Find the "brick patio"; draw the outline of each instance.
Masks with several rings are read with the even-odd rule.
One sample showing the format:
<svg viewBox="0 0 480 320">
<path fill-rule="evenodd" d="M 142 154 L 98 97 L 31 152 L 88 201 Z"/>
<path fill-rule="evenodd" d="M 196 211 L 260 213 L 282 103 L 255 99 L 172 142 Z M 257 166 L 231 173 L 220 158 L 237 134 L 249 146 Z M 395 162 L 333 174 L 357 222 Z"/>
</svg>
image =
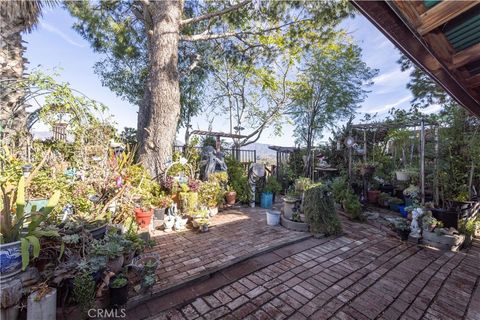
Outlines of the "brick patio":
<svg viewBox="0 0 480 320">
<path fill-rule="evenodd" d="M 225 210 L 211 219 L 210 230 L 206 234 L 191 230 L 167 233 L 159 230 L 153 238 L 157 244 L 150 252 L 160 253 L 161 264 L 157 271 L 157 282 L 153 289 L 153 294 L 179 286 L 186 282 L 218 270 L 255 255 L 310 237 L 308 233 L 290 231 L 280 226 L 271 227 L 266 224 L 265 208 L 242 208 Z"/>
<path fill-rule="evenodd" d="M 452 319 L 480 319 L 480 242 L 478 238 L 468 252 L 455 253 L 438 251 L 402 242 L 383 231 L 366 224 L 353 223 L 342 219 L 346 233 L 343 237 L 324 239 L 309 239 L 252 259 L 219 272 L 203 282 L 165 296 L 156 298 L 128 312 L 128 319 L 285 319 Z M 241 228 L 236 236 L 241 237 Z"/>
</svg>

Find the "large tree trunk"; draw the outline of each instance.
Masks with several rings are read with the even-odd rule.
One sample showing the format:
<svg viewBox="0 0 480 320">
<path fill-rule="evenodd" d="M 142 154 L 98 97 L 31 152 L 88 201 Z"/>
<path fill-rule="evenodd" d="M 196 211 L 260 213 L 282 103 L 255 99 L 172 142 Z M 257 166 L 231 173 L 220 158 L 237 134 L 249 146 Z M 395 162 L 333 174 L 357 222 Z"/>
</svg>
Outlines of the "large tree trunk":
<svg viewBox="0 0 480 320">
<path fill-rule="evenodd" d="M 0 17 L 0 89 L 0 136 L 2 143 L 17 147 L 16 138 L 21 134 L 25 132 L 27 116 L 25 106 L 21 101 L 24 96 L 24 91 L 18 88 L 17 81 L 22 79 L 26 60 L 23 56 L 25 48 L 22 44 L 21 32 L 26 28 L 21 24 L 22 20 L 18 15 L 7 14 L 2 10 Z"/>
<path fill-rule="evenodd" d="M 150 87 L 146 95 L 150 97 L 139 110 L 138 127 L 140 142 L 139 156 L 143 164 L 153 177 L 160 178 L 171 158 L 173 145 L 180 113 L 180 98 L 178 62 L 179 24 L 181 17 L 183 1 L 152 1 L 149 10 L 152 16 L 152 29 L 149 36 L 151 40 L 149 50 L 150 70 L 148 82 Z"/>
</svg>

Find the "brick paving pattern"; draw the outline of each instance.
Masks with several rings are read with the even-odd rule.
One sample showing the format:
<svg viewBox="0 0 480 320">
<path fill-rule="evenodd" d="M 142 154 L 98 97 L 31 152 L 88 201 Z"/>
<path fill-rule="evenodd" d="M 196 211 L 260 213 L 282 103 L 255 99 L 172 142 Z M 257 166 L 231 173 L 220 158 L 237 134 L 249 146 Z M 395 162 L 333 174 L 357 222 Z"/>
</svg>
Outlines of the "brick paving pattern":
<svg viewBox="0 0 480 320">
<path fill-rule="evenodd" d="M 208 272 L 233 263 L 246 257 L 260 253 L 270 248 L 297 241 L 310 235 L 307 233 L 290 231 L 280 226 L 271 227 L 266 224 L 265 209 L 255 208 L 243 208 L 239 211 L 234 209 L 226 210 L 213 217 L 209 228 L 209 232 L 205 233 L 189 230 L 168 233 L 162 232 L 152 238 L 158 243 L 150 252 L 160 253 L 161 263 L 157 271 L 157 281 L 152 292 L 157 292 Z"/>
<path fill-rule="evenodd" d="M 402 242 L 369 225 L 342 221 L 347 234 L 338 238 L 326 239 L 293 254 L 285 254 L 287 250 L 276 250 L 282 257 L 272 263 L 225 286 L 163 312 L 158 311 L 154 302 L 138 307 L 145 313 L 142 317 L 137 313 L 129 314 L 130 319 L 147 317 L 151 320 L 170 319 L 336 319 L 459 319 L 480 320 L 480 240 L 476 240 L 468 252 L 455 253 L 438 251 Z M 238 228 L 236 236 L 241 237 L 243 230 Z M 296 244 L 297 248 L 301 243 L 312 243 L 312 239 Z"/>
</svg>

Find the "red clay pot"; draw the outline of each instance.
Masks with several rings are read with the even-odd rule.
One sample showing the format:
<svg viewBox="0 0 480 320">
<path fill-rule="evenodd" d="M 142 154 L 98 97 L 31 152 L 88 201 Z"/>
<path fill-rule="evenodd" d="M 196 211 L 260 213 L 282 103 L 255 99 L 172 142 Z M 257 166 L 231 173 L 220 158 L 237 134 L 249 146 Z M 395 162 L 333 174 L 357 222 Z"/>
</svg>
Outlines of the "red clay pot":
<svg viewBox="0 0 480 320">
<path fill-rule="evenodd" d="M 135 215 L 136 221 L 139 226 L 142 230 L 144 228 L 148 228 L 148 227 L 151 221 L 151 218 L 153 214 L 153 209 L 148 210 L 150 211 L 145 211 L 140 208 L 135 208 Z"/>
<path fill-rule="evenodd" d="M 376 204 L 378 203 L 378 198 L 381 192 L 378 190 L 369 190 L 368 193 L 368 199 L 369 203 Z"/>
<path fill-rule="evenodd" d="M 236 202 L 236 192 L 234 191 L 230 191 L 225 194 L 226 202 L 229 205 L 234 205 Z"/>
</svg>

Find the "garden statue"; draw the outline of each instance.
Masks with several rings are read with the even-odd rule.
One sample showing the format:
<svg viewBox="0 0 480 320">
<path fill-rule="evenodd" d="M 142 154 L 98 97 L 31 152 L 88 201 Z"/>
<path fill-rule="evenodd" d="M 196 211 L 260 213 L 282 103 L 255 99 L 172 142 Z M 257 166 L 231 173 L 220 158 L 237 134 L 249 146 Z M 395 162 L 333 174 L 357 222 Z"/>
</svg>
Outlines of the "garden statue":
<svg viewBox="0 0 480 320">
<path fill-rule="evenodd" d="M 265 169 L 264 165 L 257 163 L 252 163 L 250 166 L 248 174 L 248 181 L 250 189 L 251 196 L 250 199 L 250 205 L 252 208 L 255 207 L 255 198 L 256 184 L 259 179 L 265 176 Z"/>
<path fill-rule="evenodd" d="M 422 216 L 423 214 L 423 210 L 420 208 L 415 208 L 412 212 L 412 216 L 411 229 L 410 236 L 412 237 L 419 238 L 420 236 L 420 229 L 418 223 L 418 218 Z"/>
<path fill-rule="evenodd" d="M 227 167 L 224 161 L 224 157 L 222 152 L 215 152 L 214 148 L 210 146 L 206 146 L 202 153 L 202 159 L 201 163 L 204 167 L 203 172 L 203 180 L 208 180 L 209 175 L 215 172 L 219 172 L 226 171 Z"/>
</svg>

